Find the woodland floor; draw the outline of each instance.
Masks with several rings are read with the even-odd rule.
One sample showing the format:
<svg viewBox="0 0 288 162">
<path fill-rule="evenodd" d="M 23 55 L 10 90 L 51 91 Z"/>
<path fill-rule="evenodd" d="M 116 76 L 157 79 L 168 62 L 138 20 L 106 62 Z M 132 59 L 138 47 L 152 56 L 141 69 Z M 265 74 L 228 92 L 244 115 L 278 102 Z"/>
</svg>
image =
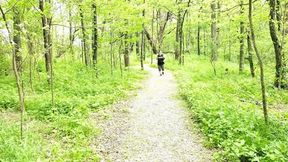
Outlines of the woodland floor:
<svg viewBox="0 0 288 162">
<path fill-rule="evenodd" d="M 149 72 L 149 78 L 143 84 L 143 88 L 138 92 L 136 96 L 129 100 L 120 102 L 107 109 L 92 115 L 91 118 L 97 125 L 102 127 L 102 134 L 91 144 L 97 154 L 101 157 L 102 161 L 187 161 L 206 162 L 212 160 L 212 152 L 204 147 L 201 142 L 201 138 L 197 132 L 193 127 L 189 118 L 189 114 L 186 110 L 185 106 L 181 100 L 177 96 L 177 84 L 172 74 L 166 71 L 164 76 L 160 77 L 157 70 L 146 66 L 145 70 Z"/>
</svg>

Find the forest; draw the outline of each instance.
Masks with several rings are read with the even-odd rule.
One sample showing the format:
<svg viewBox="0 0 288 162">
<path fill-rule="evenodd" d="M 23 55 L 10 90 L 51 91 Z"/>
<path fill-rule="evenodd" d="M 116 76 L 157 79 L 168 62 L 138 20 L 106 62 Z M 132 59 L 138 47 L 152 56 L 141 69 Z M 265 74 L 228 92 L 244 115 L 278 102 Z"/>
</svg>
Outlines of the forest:
<svg viewBox="0 0 288 162">
<path fill-rule="evenodd" d="M 43 161 L 125 161 L 237 161 L 246 162 L 251 161 L 284 162 L 288 160 L 288 0 L 103 0 L 0 0 L 0 162 Z M 200 155 L 194 159 L 178 152 L 187 148 L 179 146 L 176 154 L 170 155 L 168 149 L 174 140 L 185 141 L 189 133 L 196 134 L 202 139 L 200 145 L 212 155 Z M 125 150 L 119 159 L 110 152 L 104 153 L 98 150 L 98 139 L 104 135 L 106 126 L 119 140 L 108 138 L 119 154 Z M 158 76 L 157 56 L 161 52 L 165 58 L 165 76 Z M 144 142 L 137 137 L 129 142 L 130 132 L 136 131 L 144 137 Z M 188 117 L 179 115 L 183 112 L 179 110 L 178 100 L 184 100 L 184 114 L 188 113 Z M 160 146 L 150 145 L 146 144 L 153 136 Z M 133 100 L 122 110 L 117 105 L 128 100 Z M 114 128 L 108 125 L 100 125 L 104 121 L 113 121 L 115 116 Z M 118 142 L 124 139 L 123 145 L 127 150 L 118 147 Z M 182 133 L 182 126 L 188 120 L 189 124 Z M 164 153 L 160 155 L 151 153 L 154 149 Z M 128 124 L 127 128 L 121 125 L 121 118 Z M 201 160 L 200 157 L 210 156 L 208 160 Z M 187 154 L 195 154 L 187 149 Z M 140 160 L 132 157 L 141 156 Z M 123 133 L 117 132 L 123 129 Z"/>
</svg>

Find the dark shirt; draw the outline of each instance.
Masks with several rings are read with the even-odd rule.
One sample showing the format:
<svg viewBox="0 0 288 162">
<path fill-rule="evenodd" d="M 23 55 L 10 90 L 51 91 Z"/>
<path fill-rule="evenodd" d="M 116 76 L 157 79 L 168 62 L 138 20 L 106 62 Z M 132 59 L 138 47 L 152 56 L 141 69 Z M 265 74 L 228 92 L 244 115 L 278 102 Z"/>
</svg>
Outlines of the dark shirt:
<svg viewBox="0 0 288 162">
<path fill-rule="evenodd" d="M 165 58 L 162 56 L 158 56 L 157 59 L 157 64 L 159 65 L 163 65 L 164 63 Z"/>
</svg>

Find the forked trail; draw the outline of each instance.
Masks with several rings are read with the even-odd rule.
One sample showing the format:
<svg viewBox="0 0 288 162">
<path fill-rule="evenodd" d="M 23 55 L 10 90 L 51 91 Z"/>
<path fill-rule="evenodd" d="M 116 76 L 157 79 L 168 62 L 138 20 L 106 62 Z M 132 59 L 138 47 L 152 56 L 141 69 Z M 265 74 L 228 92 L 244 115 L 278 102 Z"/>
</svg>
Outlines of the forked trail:
<svg viewBox="0 0 288 162">
<path fill-rule="evenodd" d="M 156 69 L 147 67 L 145 68 L 150 74 L 149 80 L 145 80 L 143 89 L 138 92 L 137 96 L 130 100 L 116 104 L 110 109 L 106 113 L 110 114 L 112 117 L 101 124 L 103 131 L 102 135 L 97 139 L 95 147 L 96 152 L 101 155 L 102 161 L 143 161 L 147 162 L 154 161 L 176 161 L 174 162 L 183 161 L 204 162 L 211 161 L 211 152 L 202 146 L 200 142 L 201 140 L 197 134 L 193 132 L 192 126 L 189 123 L 189 116 L 181 101 L 176 97 L 177 93 L 177 85 L 172 74 L 166 72 L 164 76 L 160 77 Z"/>
</svg>

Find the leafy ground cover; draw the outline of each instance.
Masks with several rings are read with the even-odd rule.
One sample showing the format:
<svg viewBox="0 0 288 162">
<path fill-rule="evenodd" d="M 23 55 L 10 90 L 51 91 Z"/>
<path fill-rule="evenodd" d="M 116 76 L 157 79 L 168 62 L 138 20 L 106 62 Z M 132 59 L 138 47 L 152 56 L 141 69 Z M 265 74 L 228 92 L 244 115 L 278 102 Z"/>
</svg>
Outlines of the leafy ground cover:
<svg viewBox="0 0 288 162">
<path fill-rule="evenodd" d="M 287 136 L 288 132 L 288 92 L 273 88 L 273 74 L 272 69 L 266 69 L 266 83 L 268 87 L 268 94 L 269 125 L 265 124 L 261 107 L 261 92 L 258 77 L 252 79 L 247 71 L 239 76 L 238 69 L 236 64 L 232 63 L 217 61 L 217 76 L 214 75 L 213 70 L 208 58 L 202 57 L 190 57 L 186 62 L 186 65 L 181 67 L 172 61 L 168 61 L 166 66 L 170 69 L 174 71 L 180 86 L 180 94 L 187 102 L 192 115 L 192 119 L 196 122 L 206 138 L 207 145 L 220 150 L 214 156 L 217 161 L 288 161 L 288 140 Z"/>
<path fill-rule="evenodd" d="M 55 102 L 53 106 L 51 104 L 51 95 L 48 84 L 42 79 L 47 77 L 44 71 L 44 67 L 36 67 L 38 71 L 34 73 L 33 86 L 33 90 L 29 84 L 25 85 L 26 113 L 24 119 L 24 138 L 20 140 L 20 115 L 17 109 L 17 93 L 13 76 L 1 76 L 0 85 L 0 161 L 35 161 L 39 160 L 58 161 L 99 161 L 97 155 L 93 153 L 89 145 L 92 139 L 100 133 L 88 120 L 89 113 L 97 111 L 104 107 L 128 96 L 129 92 L 140 87 L 139 81 L 142 80 L 146 73 L 135 68 L 126 69 L 121 77 L 119 70 L 115 70 L 112 77 L 108 67 L 103 65 L 98 65 L 98 78 L 96 78 L 95 71 L 82 65 L 77 63 L 64 62 L 56 64 L 55 71 Z M 29 83 L 28 72 L 24 72 L 25 83 Z"/>
</svg>

